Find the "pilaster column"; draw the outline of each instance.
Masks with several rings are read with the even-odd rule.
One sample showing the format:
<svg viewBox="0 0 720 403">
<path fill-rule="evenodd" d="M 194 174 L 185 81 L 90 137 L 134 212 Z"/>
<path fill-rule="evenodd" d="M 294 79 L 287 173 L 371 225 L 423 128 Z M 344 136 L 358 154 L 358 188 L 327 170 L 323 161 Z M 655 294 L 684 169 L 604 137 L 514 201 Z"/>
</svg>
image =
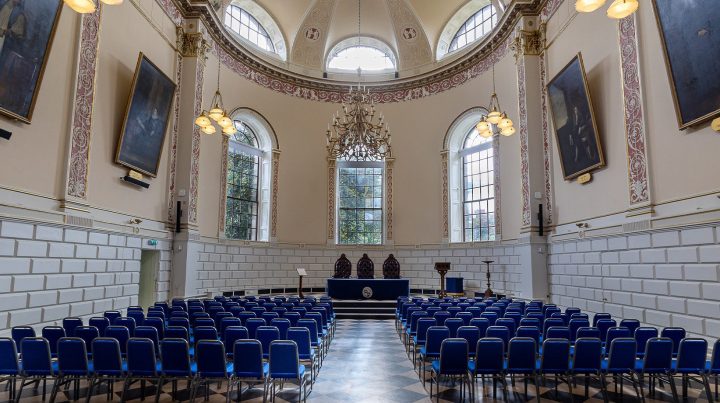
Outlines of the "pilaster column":
<svg viewBox="0 0 720 403">
<path fill-rule="evenodd" d="M 386 231 L 385 238 L 385 246 L 394 246 L 393 223 L 393 180 L 394 158 L 390 157 L 385 159 L 385 212 Z"/>
<path fill-rule="evenodd" d="M 89 166 L 90 143 L 91 139 L 95 89 L 95 80 L 97 69 L 97 52 L 99 44 L 100 25 L 103 6 L 99 3 L 97 9 L 94 13 L 82 15 L 80 28 L 74 96 L 68 148 L 65 185 L 61 204 L 61 208 L 65 210 L 72 210 L 87 213 L 87 194 Z"/>
<path fill-rule="evenodd" d="M 277 211 L 278 207 L 279 177 L 280 155 L 280 149 L 272 149 L 271 172 L 272 172 L 270 217 L 270 242 L 277 242 Z"/>
<path fill-rule="evenodd" d="M 442 194 L 442 244 L 448 244 L 450 239 L 449 232 L 449 214 L 451 206 L 449 200 L 449 189 L 448 166 L 449 150 L 445 149 L 441 151 L 441 156 Z"/>
<path fill-rule="evenodd" d="M 328 158 L 328 182 L 327 203 L 328 207 L 327 214 L 327 245 L 336 245 L 335 231 L 336 209 L 335 210 L 336 202 L 336 160 L 333 158 Z"/>
</svg>

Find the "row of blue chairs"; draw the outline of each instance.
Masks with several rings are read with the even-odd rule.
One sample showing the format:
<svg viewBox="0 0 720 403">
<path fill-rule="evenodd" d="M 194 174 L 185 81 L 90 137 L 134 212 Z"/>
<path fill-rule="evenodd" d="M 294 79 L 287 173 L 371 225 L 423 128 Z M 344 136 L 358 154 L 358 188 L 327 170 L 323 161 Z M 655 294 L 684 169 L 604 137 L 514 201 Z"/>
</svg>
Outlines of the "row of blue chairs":
<svg viewBox="0 0 720 403">
<path fill-rule="evenodd" d="M 164 384 L 171 380 L 173 397 L 177 397 L 177 380 L 187 380 L 193 402 L 199 386 L 205 386 L 206 400 L 209 383 L 213 381 L 228 380 L 228 402 L 232 392 L 236 387 L 240 398 L 242 381 L 251 384 L 263 384 L 264 397 L 269 393 L 274 396 L 277 382 L 290 381 L 298 384 L 301 398 L 305 399 L 308 393 L 308 380 L 311 391 L 318 368 L 316 355 L 311 346 L 311 331 L 303 327 L 290 327 L 286 339 L 281 339 L 277 328 L 266 329 L 276 336 L 265 347 L 264 340 L 244 338 L 234 340 L 230 354 L 224 350 L 226 344 L 216 339 L 201 339 L 196 342 L 194 360 L 191 359 L 190 346 L 185 338 L 165 338 L 157 343 L 149 338 L 129 337 L 123 349 L 119 340 L 111 337 L 100 337 L 93 339 L 89 350 L 84 339 L 77 337 L 61 337 L 57 343 L 57 359 L 52 358 L 49 341 L 41 337 L 29 337 L 22 339 L 20 355 L 12 338 L 0 338 L 0 382 L 7 381 L 11 400 L 18 401 L 25 386 L 37 382 L 43 381 L 43 401 L 46 394 L 46 380 L 55 379 L 51 395 L 52 403 L 63 386 L 74 384 L 75 401 L 79 395 L 79 380 L 88 380 L 87 402 L 100 384 L 107 382 L 107 399 L 112 400 L 113 382 L 123 381 L 123 400 L 130 385 L 138 380 L 143 382 L 143 397 L 145 380 L 156 383 L 156 402 Z M 16 390 L 16 379 L 20 377 L 20 390 Z M 310 365 L 310 372 L 306 371 L 306 364 Z"/>
</svg>

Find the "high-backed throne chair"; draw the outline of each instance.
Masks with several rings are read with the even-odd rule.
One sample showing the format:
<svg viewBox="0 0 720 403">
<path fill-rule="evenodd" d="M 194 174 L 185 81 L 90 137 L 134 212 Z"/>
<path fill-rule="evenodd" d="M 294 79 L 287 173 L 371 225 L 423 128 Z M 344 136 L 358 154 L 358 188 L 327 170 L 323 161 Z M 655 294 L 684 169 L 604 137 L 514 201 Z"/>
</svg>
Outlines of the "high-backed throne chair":
<svg viewBox="0 0 720 403">
<path fill-rule="evenodd" d="M 396 258 L 395 258 L 393 254 L 390 254 L 383 264 L 383 275 L 384 279 L 400 279 L 400 265 Z"/>
<path fill-rule="evenodd" d="M 351 274 L 351 269 L 352 265 L 350 261 L 345 254 L 341 254 L 340 258 L 336 261 L 334 269 L 334 273 L 333 278 L 349 278 Z"/>
<path fill-rule="evenodd" d="M 367 254 L 363 254 L 362 258 L 358 261 L 357 266 L 357 275 L 358 279 L 374 279 L 374 265 L 373 261 L 369 258 Z"/>
</svg>

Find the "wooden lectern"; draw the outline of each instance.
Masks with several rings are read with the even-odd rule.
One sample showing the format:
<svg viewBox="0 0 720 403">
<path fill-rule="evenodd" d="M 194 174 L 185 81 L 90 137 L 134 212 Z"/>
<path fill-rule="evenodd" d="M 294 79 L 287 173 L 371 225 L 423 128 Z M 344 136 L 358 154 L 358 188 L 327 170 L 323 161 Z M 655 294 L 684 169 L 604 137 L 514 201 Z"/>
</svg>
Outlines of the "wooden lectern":
<svg viewBox="0 0 720 403">
<path fill-rule="evenodd" d="M 486 275 L 487 279 L 487 287 L 488 287 L 485 291 L 484 295 L 485 299 L 493 296 L 493 291 L 491 290 L 490 275 L 490 264 L 495 262 L 491 260 L 482 261 L 487 265 L 487 271 Z"/>
<path fill-rule="evenodd" d="M 303 268 L 296 268 L 299 278 L 298 296 L 302 299 L 304 297 L 302 289 L 302 281 L 303 277 L 307 275 L 306 270 Z"/>
<path fill-rule="evenodd" d="M 446 293 L 445 292 L 445 277 L 446 273 L 450 270 L 450 262 L 435 262 L 435 269 L 440 275 L 440 293 L 439 297 L 444 298 Z"/>
</svg>

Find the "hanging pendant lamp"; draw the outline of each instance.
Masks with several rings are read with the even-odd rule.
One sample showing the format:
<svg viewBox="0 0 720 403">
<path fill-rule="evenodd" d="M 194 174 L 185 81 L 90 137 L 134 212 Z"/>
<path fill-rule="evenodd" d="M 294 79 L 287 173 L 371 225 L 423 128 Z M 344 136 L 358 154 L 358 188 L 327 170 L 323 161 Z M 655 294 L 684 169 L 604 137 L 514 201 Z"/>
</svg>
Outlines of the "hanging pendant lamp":
<svg viewBox="0 0 720 403">
<path fill-rule="evenodd" d="M 621 19 L 626 17 L 632 14 L 639 8 L 639 4 L 637 0 L 615 0 L 610 6 L 607 11 L 607 16 L 614 19 Z"/>
</svg>

